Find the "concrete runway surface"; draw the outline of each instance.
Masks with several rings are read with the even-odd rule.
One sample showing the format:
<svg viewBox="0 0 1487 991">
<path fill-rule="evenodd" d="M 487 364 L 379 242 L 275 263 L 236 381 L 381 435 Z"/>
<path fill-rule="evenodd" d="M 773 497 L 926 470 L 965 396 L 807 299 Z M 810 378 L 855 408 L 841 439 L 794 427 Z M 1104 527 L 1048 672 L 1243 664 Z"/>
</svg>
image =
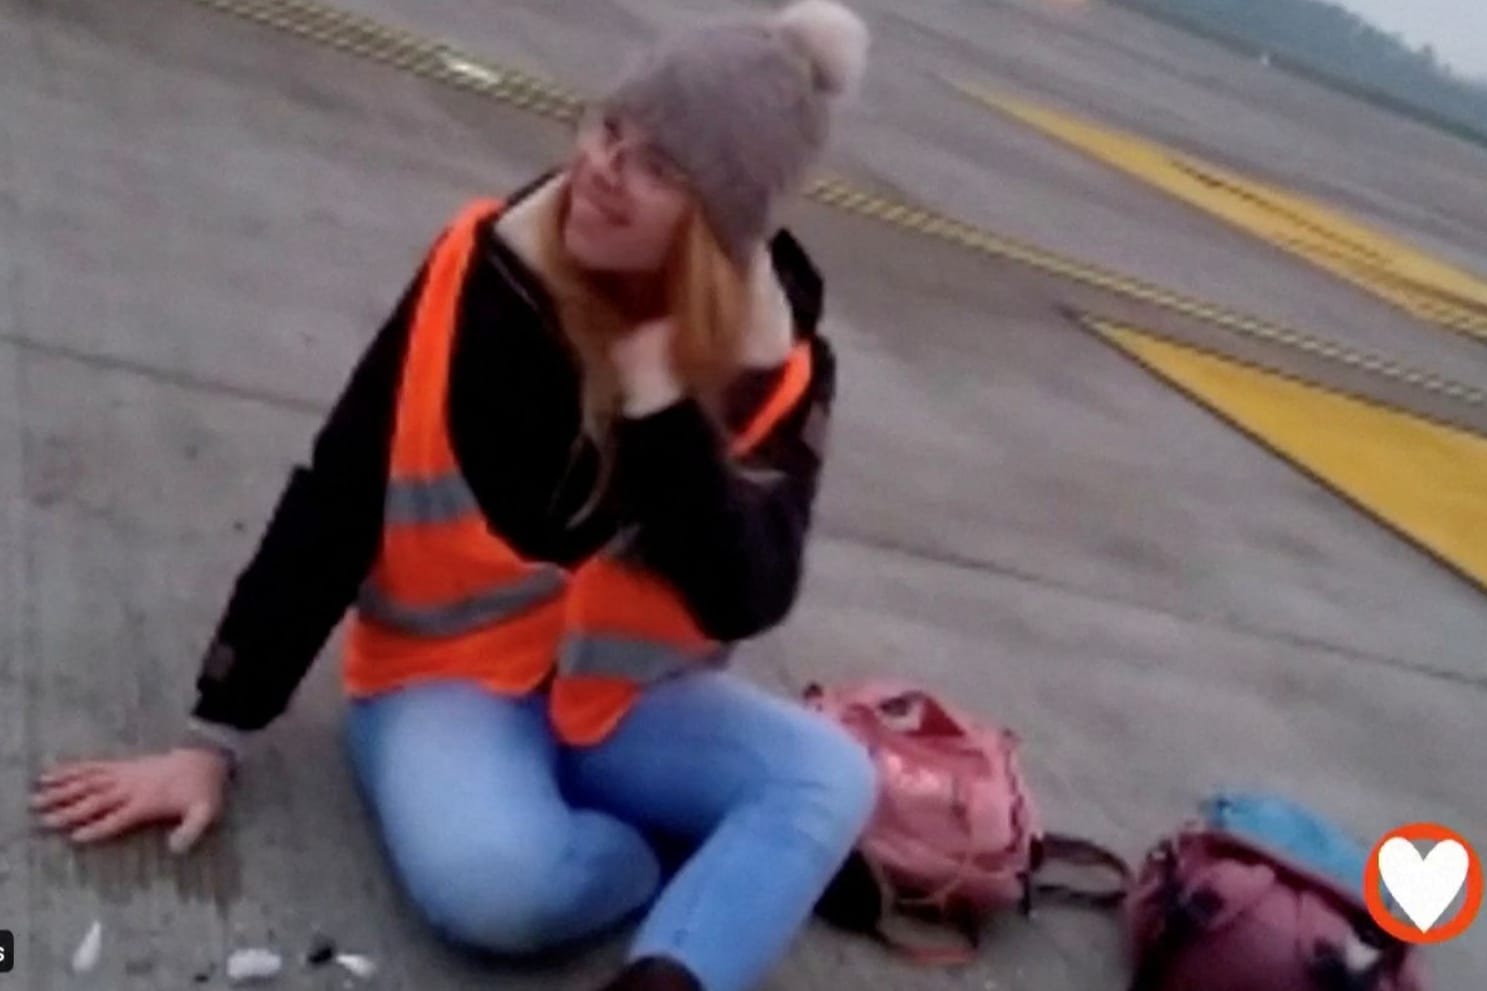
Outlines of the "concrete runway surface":
<svg viewBox="0 0 1487 991">
<path fill-rule="evenodd" d="M 169 860 L 155 834 L 80 853 L 31 832 L 21 797 L 38 766 L 57 757 L 159 746 L 178 732 L 201 648 L 292 464 L 436 229 L 467 196 L 507 190 L 554 160 L 566 137 L 555 123 L 181 0 L 0 0 L 0 788 L 0 927 L 16 930 L 19 963 L 0 988 L 178 988 L 236 946 L 273 945 L 292 962 L 280 988 L 340 987 L 341 975 L 294 965 L 316 928 L 379 960 L 381 987 L 587 988 L 623 947 L 619 938 L 576 958 L 513 969 L 455 955 L 429 936 L 393 888 L 340 756 L 334 658 L 323 658 L 286 715 L 261 740 L 222 828 L 192 858 Z M 745 650 L 742 670 L 786 692 L 814 679 L 901 672 L 961 698 L 1018 729 L 1050 824 L 1099 838 L 1134 858 L 1214 787 L 1255 784 L 1303 797 L 1368 840 L 1405 821 L 1444 821 L 1487 848 L 1487 604 L 1483 592 L 1066 318 L 1070 305 L 1288 368 L 1297 375 L 1481 430 L 1481 410 L 1349 375 L 1300 355 L 1236 341 L 1201 321 L 807 201 L 789 219 L 828 273 L 828 327 L 842 355 L 842 393 L 807 594 L 788 626 Z M 1487 390 L 1487 345 L 1419 322 L 1369 295 L 957 96 L 938 77 L 954 73 L 1096 118 L 1315 197 L 1482 275 L 1487 264 L 1487 153 L 1114 9 L 1027 1 L 861 2 L 878 37 L 868 87 L 839 130 L 832 171 L 1006 236 Z M 693 18 L 765 4 L 607 0 L 582 5 L 456 0 L 343 0 L 361 12 L 590 93 L 656 30 Z M 1092 991 L 1123 987 L 1125 966 L 1109 919 L 1055 910 L 1001 922 L 969 971 L 921 970 L 815 926 L 768 986 Z M 1428 955 L 1440 989 L 1476 987 L 1487 973 L 1487 922 Z M 99 972 L 73 979 L 66 960 L 95 917 L 106 926 Z"/>
</svg>

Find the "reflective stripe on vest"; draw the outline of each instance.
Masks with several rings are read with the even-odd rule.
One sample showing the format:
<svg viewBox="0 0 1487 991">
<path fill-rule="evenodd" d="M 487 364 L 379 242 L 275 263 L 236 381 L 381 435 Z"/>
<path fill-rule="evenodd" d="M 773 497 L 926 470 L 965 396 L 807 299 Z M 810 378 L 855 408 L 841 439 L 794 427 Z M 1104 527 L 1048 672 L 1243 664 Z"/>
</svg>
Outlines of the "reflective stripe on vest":
<svg viewBox="0 0 1487 991">
<path fill-rule="evenodd" d="M 554 598 L 564 590 L 566 578 L 560 568 L 539 568 L 526 577 L 511 583 L 494 585 L 483 591 L 459 601 L 439 605 L 415 606 L 393 601 L 372 583 L 366 583 L 359 594 L 357 607 L 366 618 L 396 630 L 425 637 L 454 637 L 514 616 L 546 600 Z"/>
<path fill-rule="evenodd" d="M 463 477 L 456 472 L 444 474 L 431 479 L 394 479 L 388 483 L 384 505 L 384 526 L 446 523 L 479 510 L 478 502 Z"/>
<path fill-rule="evenodd" d="M 577 634 L 566 636 L 559 659 L 559 672 L 566 676 L 621 677 L 643 684 L 653 683 L 684 670 L 718 666 L 725 658 L 727 652 L 721 645 L 712 645 L 701 650 L 684 650 L 654 640 L 612 635 Z"/>
</svg>

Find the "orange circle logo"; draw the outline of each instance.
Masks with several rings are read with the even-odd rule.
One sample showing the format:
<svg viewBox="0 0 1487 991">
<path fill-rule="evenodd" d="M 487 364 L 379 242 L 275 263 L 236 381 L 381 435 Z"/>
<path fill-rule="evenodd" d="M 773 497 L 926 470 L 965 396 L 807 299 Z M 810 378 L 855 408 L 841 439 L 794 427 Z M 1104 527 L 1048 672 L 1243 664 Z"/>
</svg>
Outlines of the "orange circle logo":
<svg viewBox="0 0 1487 991">
<path fill-rule="evenodd" d="M 1483 865 L 1466 838 L 1448 828 L 1435 823 L 1415 823 L 1391 831 L 1377 843 L 1365 867 L 1364 894 L 1371 916 L 1382 929 L 1402 941 L 1417 944 L 1441 943 L 1463 934 L 1480 911 L 1484 893 Z M 1409 921 L 1400 920 L 1385 903 L 1381 888 L 1385 888 Z M 1442 917 L 1464 890 L 1465 898 L 1456 914 L 1448 920 Z M 1416 842 L 1431 844 L 1422 856 Z"/>
</svg>

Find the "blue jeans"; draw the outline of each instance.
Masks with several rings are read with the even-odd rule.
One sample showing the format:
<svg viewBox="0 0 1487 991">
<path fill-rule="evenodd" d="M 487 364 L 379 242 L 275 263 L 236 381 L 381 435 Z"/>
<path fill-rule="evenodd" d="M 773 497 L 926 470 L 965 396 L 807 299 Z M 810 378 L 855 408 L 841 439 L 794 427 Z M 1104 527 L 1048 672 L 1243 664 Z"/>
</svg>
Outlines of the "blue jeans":
<svg viewBox="0 0 1487 991">
<path fill-rule="evenodd" d="M 876 800 L 876 774 L 864 750 L 845 732 L 801 706 L 723 673 L 699 673 L 654 686 L 609 739 L 591 748 L 565 748 L 547 724 L 545 696 L 505 699 L 458 680 L 435 682 L 352 703 L 347 730 L 352 763 L 401 886 L 433 928 L 452 941 L 499 954 L 531 954 L 601 933 L 646 908 L 630 958 L 662 955 L 684 964 L 709 991 L 745 991 L 763 979 L 810 917 L 816 901 L 859 837 Z M 680 839 L 689 855 L 673 876 L 664 871 L 654 838 Z"/>
</svg>

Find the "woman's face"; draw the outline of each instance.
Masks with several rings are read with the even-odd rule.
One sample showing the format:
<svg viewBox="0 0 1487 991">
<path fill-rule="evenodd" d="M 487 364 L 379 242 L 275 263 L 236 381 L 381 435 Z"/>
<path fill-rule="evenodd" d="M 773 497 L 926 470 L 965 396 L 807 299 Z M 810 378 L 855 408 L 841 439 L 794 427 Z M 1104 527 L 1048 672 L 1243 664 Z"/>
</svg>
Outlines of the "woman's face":
<svg viewBox="0 0 1487 991">
<path fill-rule="evenodd" d="M 596 272 L 614 274 L 648 274 L 658 272 L 665 264 L 691 199 L 683 174 L 669 159 L 648 143 L 645 135 L 622 119 L 596 113 L 580 127 L 575 156 L 569 170 L 569 203 L 563 231 L 564 245 L 580 266 Z"/>
</svg>

